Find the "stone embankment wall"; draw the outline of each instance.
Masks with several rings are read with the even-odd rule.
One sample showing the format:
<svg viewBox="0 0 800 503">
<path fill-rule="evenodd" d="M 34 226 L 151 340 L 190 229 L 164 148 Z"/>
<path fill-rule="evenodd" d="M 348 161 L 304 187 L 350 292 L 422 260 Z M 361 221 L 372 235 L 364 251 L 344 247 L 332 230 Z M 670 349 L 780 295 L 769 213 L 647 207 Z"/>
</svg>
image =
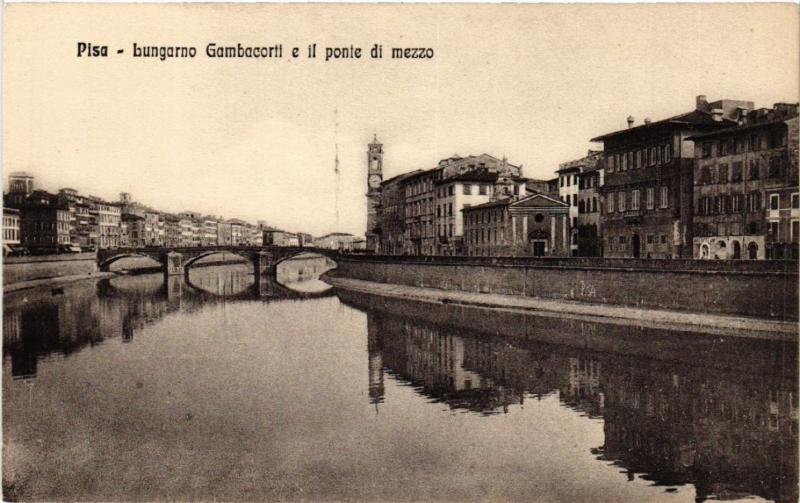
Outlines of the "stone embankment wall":
<svg viewBox="0 0 800 503">
<path fill-rule="evenodd" d="M 19 257 L 3 257 L 3 286 L 30 280 L 65 276 L 89 274 L 98 271 L 95 253 L 77 253 L 73 254 L 66 254 Z"/>
<path fill-rule="evenodd" d="M 722 261 L 576 258 L 510 258 L 362 256 L 337 258 L 338 269 L 328 274 L 370 281 L 440 289 L 484 293 L 496 293 L 634 307 L 740 315 L 789 320 L 798 319 L 798 262 L 774 261 Z"/>
</svg>

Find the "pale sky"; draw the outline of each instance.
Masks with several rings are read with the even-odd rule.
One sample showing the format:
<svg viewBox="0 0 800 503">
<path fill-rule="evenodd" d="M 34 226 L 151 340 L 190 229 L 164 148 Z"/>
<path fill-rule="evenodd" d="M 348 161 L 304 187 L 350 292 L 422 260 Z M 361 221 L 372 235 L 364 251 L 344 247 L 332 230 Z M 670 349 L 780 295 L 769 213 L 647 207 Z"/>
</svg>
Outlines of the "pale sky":
<svg viewBox="0 0 800 503">
<path fill-rule="evenodd" d="M 693 109 L 695 96 L 751 100 L 759 107 L 798 100 L 798 16 L 796 4 L 572 5 L 117 5 L 13 4 L 4 6 L 3 137 L 4 181 L 9 171 L 26 170 L 36 175 L 38 187 L 54 191 L 65 186 L 116 201 L 119 191 L 131 192 L 136 200 L 165 211 L 191 210 L 254 221 L 263 219 L 278 227 L 320 235 L 334 230 L 363 235 L 366 221 L 366 146 L 375 131 L 385 148 L 384 179 L 413 169 L 434 167 L 440 158 L 486 152 L 522 165 L 525 177 L 551 178 L 559 163 L 585 155 L 591 137 L 626 127 L 625 117 L 661 119 Z M 283 60 L 206 59 L 204 46 L 211 41 L 220 44 L 284 45 Z M 192 61 L 131 58 L 132 43 L 143 45 L 194 45 L 199 53 Z M 325 46 L 358 46 L 366 52 L 373 43 L 384 44 L 384 59 L 323 62 Z M 433 47 L 433 61 L 400 61 L 387 58 L 390 47 Z M 109 58 L 76 58 L 79 41 L 109 44 Z M 289 49 L 317 42 L 318 58 L 290 60 Z M 337 138 L 341 171 L 338 185 L 333 168 Z M 338 109 L 338 135 L 334 126 L 334 109 Z"/>
</svg>

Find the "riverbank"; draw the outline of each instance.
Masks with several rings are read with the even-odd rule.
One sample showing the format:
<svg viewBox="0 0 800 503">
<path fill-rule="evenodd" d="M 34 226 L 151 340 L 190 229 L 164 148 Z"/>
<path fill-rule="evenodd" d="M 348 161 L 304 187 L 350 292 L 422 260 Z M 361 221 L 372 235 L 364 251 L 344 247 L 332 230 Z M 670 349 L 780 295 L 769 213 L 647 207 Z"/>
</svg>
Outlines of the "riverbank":
<svg viewBox="0 0 800 503">
<path fill-rule="evenodd" d="M 411 299 L 428 303 L 457 305 L 496 309 L 507 311 L 533 312 L 545 316 L 573 317 L 606 323 L 623 324 L 634 324 L 654 328 L 684 329 L 698 332 L 748 338 L 794 342 L 798 340 L 798 323 L 746 317 L 704 313 L 627 307 L 562 300 L 553 300 L 513 295 L 490 293 L 475 293 L 382 283 L 326 275 L 324 279 L 336 288 L 396 298 Z"/>
<path fill-rule="evenodd" d="M 86 280 L 97 280 L 117 276 L 115 272 L 94 272 L 92 273 L 75 275 L 71 275 L 37 279 L 17 282 L 7 285 L 3 284 L 3 294 L 41 287 L 56 287 L 60 285 Z"/>
</svg>

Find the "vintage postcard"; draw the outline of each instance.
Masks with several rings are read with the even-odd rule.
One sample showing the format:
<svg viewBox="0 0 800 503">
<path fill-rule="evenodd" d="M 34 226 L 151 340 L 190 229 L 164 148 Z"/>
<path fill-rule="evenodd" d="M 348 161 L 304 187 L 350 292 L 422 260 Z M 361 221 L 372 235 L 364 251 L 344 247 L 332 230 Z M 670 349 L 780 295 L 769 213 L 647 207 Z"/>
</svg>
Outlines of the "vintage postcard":
<svg viewBox="0 0 800 503">
<path fill-rule="evenodd" d="M 798 175 L 799 27 L 798 4 L 116 4 L 10 3 L 3 6 L 2 496 L 4 501 L 98 501 L 611 502 L 798 501 L 798 273 L 800 198 Z"/>
</svg>

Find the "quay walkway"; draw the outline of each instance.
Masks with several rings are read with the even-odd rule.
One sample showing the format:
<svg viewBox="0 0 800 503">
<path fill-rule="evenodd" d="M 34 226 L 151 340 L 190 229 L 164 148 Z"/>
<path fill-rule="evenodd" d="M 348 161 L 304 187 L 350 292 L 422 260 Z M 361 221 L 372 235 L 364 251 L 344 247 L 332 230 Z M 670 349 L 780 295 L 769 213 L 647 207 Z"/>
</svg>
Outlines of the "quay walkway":
<svg viewBox="0 0 800 503">
<path fill-rule="evenodd" d="M 632 324 L 654 328 L 665 328 L 714 335 L 794 342 L 798 341 L 798 322 L 785 321 L 739 316 L 653 309 L 589 303 L 566 300 L 555 300 L 513 295 L 456 291 L 382 283 L 326 275 L 324 280 L 337 288 L 390 297 L 445 304 L 529 312 L 533 311 L 542 316 L 572 317 L 605 323 Z"/>
</svg>

